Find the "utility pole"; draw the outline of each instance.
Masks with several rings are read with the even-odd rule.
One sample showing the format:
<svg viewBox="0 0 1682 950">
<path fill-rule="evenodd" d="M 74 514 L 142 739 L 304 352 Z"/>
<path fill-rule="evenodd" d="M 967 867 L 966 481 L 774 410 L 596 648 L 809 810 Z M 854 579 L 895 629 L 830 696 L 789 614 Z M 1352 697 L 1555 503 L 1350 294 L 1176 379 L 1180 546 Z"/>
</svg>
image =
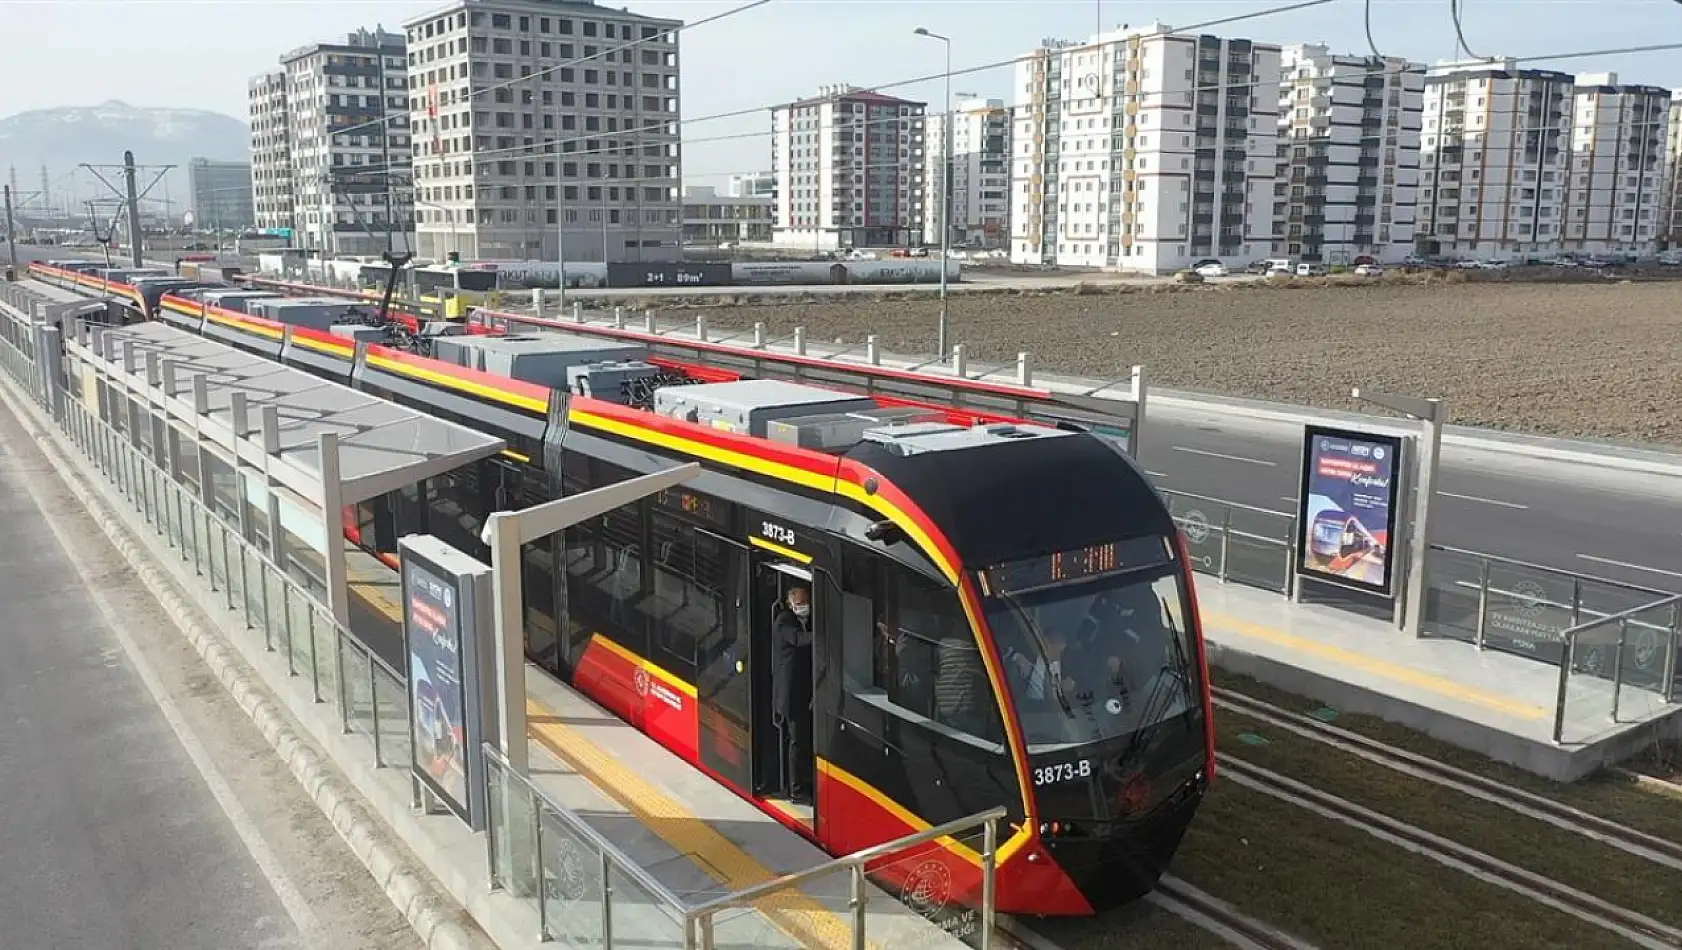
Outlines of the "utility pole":
<svg viewBox="0 0 1682 950">
<path fill-rule="evenodd" d="M 14 234 L 12 206 L 12 188 L 7 184 L 4 188 L 5 236 L 8 247 L 10 268 L 7 279 L 15 280 L 18 266 L 16 243 Z"/>
<path fill-rule="evenodd" d="M 124 151 L 124 163 L 120 166 L 99 166 L 83 163 L 80 167 L 87 169 L 121 201 L 127 206 L 133 266 L 138 267 L 143 266 L 143 235 L 141 231 L 138 202 L 150 193 L 175 165 L 145 166 L 146 171 L 156 170 L 156 175 L 144 189 L 137 189 L 136 176 L 141 167 L 135 165 L 133 151 Z M 120 189 L 102 174 L 102 170 L 122 169 L 126 186 Z M 117 216 L 113 216 L 113 235 Z"/>
<path fill-rule="evenodd" d="M 124 172 L 128 209 L 132 265 L 137 268 L 143 267 L 143 235 L 140 224 L 136 178 L 136 170 L 133 152 L 125 150 L 124 155 Z"/>
</svg>

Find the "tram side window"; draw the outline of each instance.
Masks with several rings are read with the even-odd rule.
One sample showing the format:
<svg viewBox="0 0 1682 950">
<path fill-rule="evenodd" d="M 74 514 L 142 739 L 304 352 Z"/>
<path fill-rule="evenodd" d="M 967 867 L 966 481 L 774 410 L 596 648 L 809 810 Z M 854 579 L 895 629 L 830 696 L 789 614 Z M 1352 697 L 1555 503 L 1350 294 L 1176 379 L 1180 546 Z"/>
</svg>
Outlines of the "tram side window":
<svg viewBox="0 0 1682 950">
<path fill-rule="evenodd" d="M 430 532 L 448 544 L 472 556 L 488 561 L 490 553 L 480 537 L 488 514 L 494 510 L 496 469 L 487 462 L 463 466 L 451 472 L 428 480 L 427 493 Z"/>
<path fill-rule="evenodd" d="M 566 533 L 566 566 L 568 589 L 568 625 L 571 636 L 584 639 L 598 632 L 641 656 L 647 656 L 648 616 L 642 605 L 651 587 L 644 568 L 644 503 L 638 502 L 614 510 L 601 517 L 573 526 Z M 570 494 L 624 480 L 629 473 L 570 453 L 563 464 L 563 492 Z"/>
<path fill-rule="evenodd" d="M 650 516 L 652 547 L 651 595 L 642 606 L 648 617 L 653 661 L 688 681 L 694 677 L 701 645 L 715 640 L 724 620 L 721 593 L 723 568 L 714 552 L 697 544 L 694 526 L 657 509 Z"/>
<path fill-rule="evenodd" d="M 954 589 L 882 558 L 861 558 L 845 567 L 847 592 L 870 597 L 874 605 L 870 691 L 884 696 L 890 706 L 987 742 L 1003 742 L 1003 731 L 997 704 L 978 645 Z M 853 676 L 848 676 L 849 688 L 857 691 Z"/>
</svg>

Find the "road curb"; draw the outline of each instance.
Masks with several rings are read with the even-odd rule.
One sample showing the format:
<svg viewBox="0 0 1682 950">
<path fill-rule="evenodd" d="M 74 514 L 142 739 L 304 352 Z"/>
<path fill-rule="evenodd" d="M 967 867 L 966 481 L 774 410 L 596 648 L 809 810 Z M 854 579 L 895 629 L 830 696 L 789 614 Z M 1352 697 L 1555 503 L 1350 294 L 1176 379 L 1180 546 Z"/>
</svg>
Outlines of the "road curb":
<svg viewBox="0 0 1682 950">
<path fill-rule="evenodd" d="M 31 404 L 23 409 L 10 379 L 0 389 L 0 399 L 52 463 L 56 476 L 77 499 L 183 635 L 287 767 L 429 950 L 482 950 L 489 942 L 475 937 L 457 919 L 465 912 L 450 902 L 432 895 L 428 872 L 417 870 L 400 848 L 387 840 L 388 828 L 359 801 L 360 795 L 336 774 L 332 763 L 290 725 L 288 713 L 255 682 L 190 601 L 177 591 L 176 582 L 131 535 L 129 529 L 100 493 L 67 475 L 66 468 L 85 475 L 82 461 L 61 449 L 57 433 L 42 428 Z"/>
</svg>

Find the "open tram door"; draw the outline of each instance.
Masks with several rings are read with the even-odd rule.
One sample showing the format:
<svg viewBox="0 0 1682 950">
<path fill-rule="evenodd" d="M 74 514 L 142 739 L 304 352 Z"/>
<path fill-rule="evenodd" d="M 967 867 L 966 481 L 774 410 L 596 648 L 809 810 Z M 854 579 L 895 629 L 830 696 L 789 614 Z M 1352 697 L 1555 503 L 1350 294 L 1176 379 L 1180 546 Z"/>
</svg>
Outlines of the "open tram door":
<svg viewBox="0 0 1682 950">
<path fill-rule="evenodd" d="M 755 551 L 751 618 L 754 655 L 767 675 L 754 678 L 756 709 L 753 722 L 756 795 L 810 828 L 815 828 L 816 761 L 814 748 L 815 626 L 820 615 L 814 600 L 817 592 L 810 569 Z M 789 649 L 786 624 L 801 623 L 805 626 L 804 649 Z M 791 599 L 801 599 L 800 591 L 809 612 L 802 618 L 791 616 Z"/>
</svg>

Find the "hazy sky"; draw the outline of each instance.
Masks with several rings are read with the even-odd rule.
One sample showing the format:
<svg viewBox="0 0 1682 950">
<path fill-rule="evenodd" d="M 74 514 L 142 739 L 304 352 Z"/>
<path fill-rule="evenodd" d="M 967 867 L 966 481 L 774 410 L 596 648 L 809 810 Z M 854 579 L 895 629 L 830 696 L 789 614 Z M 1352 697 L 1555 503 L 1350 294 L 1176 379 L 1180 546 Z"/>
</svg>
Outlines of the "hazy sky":
<svg viewBox="0 0 1682 950">
<path fill-rule="evenodd" d="M 681 40 L 686 184 L 722 184 L 729 174 L 768 166 L 769 135 L 711 143 L 697 140 L 769 130 L 768 113 L 720 121 L 696 121 L 708 115 L 767 105 L 811 94 L 823 82 L 872 86 L 938 73 L 943 67 L 941 44 L 912 34 L 919 25 L 952 37 L 954 69 L 996 63 L 1033 49 L 1043 37 L 1086 39 L 1101 20 L 1106 29 L 1158 20 L 1176 27 L 1280 6 L 1266 0 L 882 0 L 775 0 L 762 7 L 684 32 Z M 116 98 L 138 105 L 198 107 L 245 118 L 247 78 L 272 66 L 283 51 L 365 26 L 400 27 L 404 21 L 442 6 L 419 0 L 3 0 L 0 15 L 9 38 L 0 87 L 0 115 L 42 107 L 92 104 Z M 1467 43 L 1480 55 L 1540 55 L 1682 41 L 1682 6 L 1673 0 L 1462 0 Z M 1456 55 L 1448 0 L 1370 0 L 1373 31 L 1380 52 L 1430 62 Z M 1324 42 L 1343 52 L 1366 52 L 1362 0 L 1335 0 L 1321 6 L 1268 16 L 1209 31 L 1271 42 Z M 1617 71 L 1621 81 L 1682 87 L 1682 51 L 1530 63 L 1571 72 Z M 650 0 L 629 3 L 636 12 L 694 21 L 740 6 L 743 0 Z M 1005 67 L 954 79 L 953 90 L 1009 99 L 1011 70 Z M 891 90 L 895 94 L 938 102 L 941 86 L 936 82 Z"/>
</svg>

